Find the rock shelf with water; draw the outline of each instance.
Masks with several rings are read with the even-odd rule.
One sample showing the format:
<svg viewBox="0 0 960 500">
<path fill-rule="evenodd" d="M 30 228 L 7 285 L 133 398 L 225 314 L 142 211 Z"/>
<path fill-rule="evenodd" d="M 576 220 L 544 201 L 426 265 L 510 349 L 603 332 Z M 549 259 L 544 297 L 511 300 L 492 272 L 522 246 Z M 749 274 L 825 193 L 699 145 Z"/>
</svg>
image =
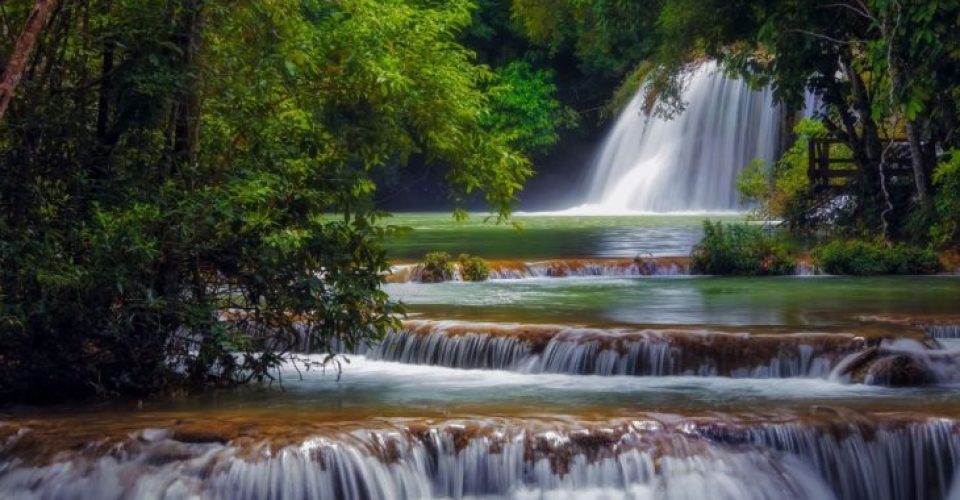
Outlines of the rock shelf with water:
<svg viewBox="0 0 960 500">
<path fill-rule="evenodd" d="M 0 480 L 0 493 L 19 498 L 116 498 L 145 497 L 278 498 L 424 498 L 580 496 L 603 498 L 730 498 L 887 499 L 932 498 L 949 495 L 960 453 L 959 421 L 949 417 L 928 417 L 911 414 L 844 414 L 849 423 L 838 425 L 831 409 L 811 413 L 760 417 L 747 414 L 690 416 L 679 414 L 637 415 L 633 418 L 576 424 L 577 418 L 544 420 L 503 418 L 389 423 L 386 427 L 344 431 L 333 428 L 281 444 L 250 435 L 225 442 L 196 442 L 161 429 L 143 429 L 89 447 L 40 458 L 35 455 L 36 444 L 24 446 L 38 432 L 26 426 L 5 434 L 1 450 L 6 461 Z"/>
</svg>

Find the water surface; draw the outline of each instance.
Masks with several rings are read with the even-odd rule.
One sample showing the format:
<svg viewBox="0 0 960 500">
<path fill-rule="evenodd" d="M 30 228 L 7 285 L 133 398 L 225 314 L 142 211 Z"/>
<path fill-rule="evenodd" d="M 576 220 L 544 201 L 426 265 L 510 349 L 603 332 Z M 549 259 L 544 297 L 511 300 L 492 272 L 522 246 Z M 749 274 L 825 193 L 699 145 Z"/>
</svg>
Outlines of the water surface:
<svg viewBox="0 0 960 500">
<path fill-rule="evenodd" d="M 490 281 L 478 283 L 453 282 L 426 285 L 413 283 L 389 284 L 385 288 L 393 297 L 410 305 L 410 311 L 427 317 L 544 323 L 601 324 L 614 323 L 637 324 L 780 325 L 794 326 L 817 325 L 854 325 L 860 315 L 909 314 L 919 315 L 960 314 L 960 279 L 951 276 L 881 277 L 783 277 L 743 278 L 690 276 L 683 277 L 595 278 L 548 278 Z"/>
<path fill-rule="evenodd" d="M 701 236 L 703 220 L 744 221 L 744 216 L 732 215 L 718 216 L 664 215 L 642 216 L 595 216 L 515 215 L 510 223 L 499 224 L 481 214 L 472 214 L 466 221 L 458 222 L 448 213 L 409 213 L 392 216 L 384 223 L 411 228 L 411 232 L 387 242 L 388 254 L 399 262 L 417 260 L 430 251 L 445 251 L 454 255 L 465 252 L 489 259 L 542 259 L 553 258 L 663 256 L 687 255 Z"/>
</svg>

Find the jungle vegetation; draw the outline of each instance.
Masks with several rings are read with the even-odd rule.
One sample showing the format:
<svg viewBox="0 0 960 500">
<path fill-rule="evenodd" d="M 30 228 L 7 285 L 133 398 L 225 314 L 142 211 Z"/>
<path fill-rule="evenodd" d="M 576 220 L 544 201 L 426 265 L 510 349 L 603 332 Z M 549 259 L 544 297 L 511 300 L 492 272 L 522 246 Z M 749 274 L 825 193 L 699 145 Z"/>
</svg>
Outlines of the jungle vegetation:
<svg viewBox="0 0 960 500">
<path fill-rule="evenodd" d="M 959 115 L 960 111 L 960 0 L 786 0 L 10 0 L 0 3 L 0 387 L 0 401 L 151 394 L 185 386 L 210 387 L 271 378 L 299 346 L 332 353 L 380 337 L 403 310 L 379 288 L 389 267 L 381 242 L 393 229 L 374 201 L 377 171 L 426 165 L 444 169 L 451 199 L 460 206 L 479 195 L 501 219 L 507 218 L 532 170 L 531 156 L 548 152 L 568 129 L 594 125 L 639 88 L 646 89 L 648 113 L 682 113 L 684 76 L 691 66 L 710 58 L 757 87 L 772 86 L 792 135 L 779 162 L 749 168 L 740 186 L 770 216 L 785 218 L 796 232 L 818 227 L 841 236 L 947 247 L 960 243 Z M 836 138 L 856 161 L 850 202 L 826 223 L 815 216 L 824 201 L 809 197 L 799 170 L 805 159 L 804 142 L 815 136 Z M 909 147 L 912 176 L 886 176 L 890 138 L 902 138 Z M 808 122 L 798 122 L 802 103 L 811 94 L 820 104 Z"/>
</svg>

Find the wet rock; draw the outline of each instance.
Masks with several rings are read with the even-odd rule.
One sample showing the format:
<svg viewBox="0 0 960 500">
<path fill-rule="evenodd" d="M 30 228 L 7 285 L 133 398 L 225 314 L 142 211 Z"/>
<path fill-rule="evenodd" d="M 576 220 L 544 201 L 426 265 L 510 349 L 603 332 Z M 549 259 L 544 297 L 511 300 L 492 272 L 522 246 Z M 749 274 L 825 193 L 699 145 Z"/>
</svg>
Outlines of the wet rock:
<svg viewBox="0 0 960 500">
<path fill-rule="evenodd" d="M 212 421 L 205 422 L 193 422 L 181 423 L 174 428 L 172 439 L 186 443 L 216 443 L 225 444 L 235 439 L 240 436 L 239 428 L 235 425 L 229 423 Z"/>
<path fill-rule="evenodd" d="M 897 387 L 928 385 L 936 382 L 936 376 L 926 364 L 916 358 L 903 354 L 881 357 L 870 364 L 863 382 L 869 385 L 881 385 Z"/>
<path fill-rule="evenodd" d="M 185 445 L 167 441 L 158 443 L 146 449 L 143 460 L 144 464 L 158 467 L 173 463 L 186 461 L 195 457 L 196 453 L 186 448 Z"/>
<path fill-rule="evenodd" d="M 870 347 L 855 355 L 851 358 L 845 361 L 843 365 L 840 369 L 841 375 L 849 377 L 851 382 L 856 383 L 863 383 L 871 365 L 879 358 L 879 351 L 877 347 Z"/>
</svg>

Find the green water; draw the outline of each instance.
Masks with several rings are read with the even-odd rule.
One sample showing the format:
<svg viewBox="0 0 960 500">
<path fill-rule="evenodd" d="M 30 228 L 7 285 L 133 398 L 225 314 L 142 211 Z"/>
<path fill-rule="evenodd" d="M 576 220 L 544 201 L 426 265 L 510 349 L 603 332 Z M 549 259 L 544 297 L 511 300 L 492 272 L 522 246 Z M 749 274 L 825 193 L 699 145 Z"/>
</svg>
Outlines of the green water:
<svg viewBox="0 0 960 500">
<path fill-rule="evenodd" d="M 606 376 L 465 369 L 381 361 L 374 355 L 344 355 L 341 373 L 334 367 L 318 368 L 325 354 L 297 354 L 298 363 L 287 363 L 275 372 L 275 381 L 231 390 L 95 405 L 67 405 L 51 409 L 8 409 L 0 418 L 18 427 L 36 427 L 37 442 L 56 451 L 93 449 L 109 435 L 121 440 L 145 429 L 171 429 L 184 423 L 226 430 L 234 425 L 253 440 L 303 442 L 328 433 L 406 424 L 429 425 L 451 419 L 468 422 L 563 420 L 577 424 L 621 419 L 640 420 L 651 414 L 667 420 L 713 418 L 723 421 L 742 418 L 761 425 L 771 421 L 829 421 L 847 429 L 862 412 L 878 415 L 907 413 L 913 418 L 953 418 L 960 414 L 960 370 L 944 369 L 945 378 L 935 386 L 885 387 L 846 382 L 831 377 L 731 378 L 720 376 Z M 706 325 L 757 333 L 809 331 L 870 333 L 876 329 L 912 337 L 921 331 L 911 327 L 868 324 L 858 318 L 867 315 L 960 315 L 960 276 L 850 278 L 820 277 L 731 278 L 698 276 L 617 278 L 607 277 L 538 278 L 430 284 L 402 283 L 384 285 L 388 294 L 408 305 L 412 318 L 601 326 L 618 325 Z M 460 224 L 445 214 L 402 214 L 388 222 L 415 228 L 408 236 L 389 243 L 394 260 L 413 260 L 427 251 L 469 252 L 491 258 L 530 260 L 564 258 L 686 254 L 700 236 L 701 217 L 517 217 L 524 230 L 484 223 L 477 217 Z M 155 484 L 167 485 L 188 472 L 188 459 L 166 454 L 148 455 L 177 463 L 170 476 Z M 274 482 L 298 486 L 302 480 L 297 468 L 284 466 Z M 75 488 L 75 481 L 54 471 L 26 487 L 45 482 Z M 896 462 L 896 471 L 913 471 L 913 462 Z M 960 342 L 946 342 L 946 349 L 960 348 Z M 153 471 L 153 462 L 145 461 L 144 471 Z M 107 473 L 102 481 L 121 483 Z"/>
<path fill-rule="evenodd" d="M 479 214 L 474 214 L 466 221 L 458 222 L 448 213 L 410 213 L 395 215 L 385 223 L 412 228 L 410 233 L 387 242 L 389 255 L 397 261 L 417 260 L 429 251 L 442 250 L 455 255 L 464 252 L 490 259 L 533 259 L 591 257 L 633 257 L 639 255 L 688 255 L 693 244 L 700 239 L 702 222 L 706 218 L 731 222 L 744 220 L 744 216 L 678 216 L 674 215 L 652 216 L 547 216 L 517 215 L 510 221 L 519 224 L 519 229 L 510 224 L 499 224 Z"/>
<path fill-rule="evenodd" d="M 553 278 L 491 281 L 478 283 L 454 282 L 430 285 L 410 284 L 393 284 L 386 287 L 391 296 L 408 304 L 411 312 L 424 314 L 429 317 L 478 320 L 586 324 L 618 323 L 641 324 L 778 325 L 847 325 L 855 323 L 857 315 L 900 314 L 957 314 L 960 310 L 960 279 L 952 276 L 911 277 L 794 277 L 764 278 L 695 277 L 599 279 L 593 278 Z"/>
</svg>

